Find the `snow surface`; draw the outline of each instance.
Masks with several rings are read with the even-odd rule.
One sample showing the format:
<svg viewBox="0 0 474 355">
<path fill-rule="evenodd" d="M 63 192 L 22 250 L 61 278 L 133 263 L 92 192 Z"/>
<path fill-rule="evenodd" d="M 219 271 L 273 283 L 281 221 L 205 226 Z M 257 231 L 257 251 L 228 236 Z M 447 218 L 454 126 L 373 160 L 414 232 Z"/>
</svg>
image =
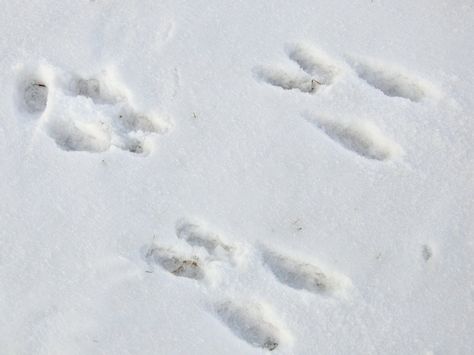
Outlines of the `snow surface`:
<svg viewBox="0 0 474 355">
<path fill-rule="evenodd" d="M 474 350 L 474 183 L 473 135 L 474 129 L 474 6 L 472 1 L 304 0 L 291 1 L 143 0 L 114 1 L 2 0 L 0 16 L 0 76 L 4 90 L 0 104 L 0 354 L 265 354 L 472 354 Z"/>
</svg>

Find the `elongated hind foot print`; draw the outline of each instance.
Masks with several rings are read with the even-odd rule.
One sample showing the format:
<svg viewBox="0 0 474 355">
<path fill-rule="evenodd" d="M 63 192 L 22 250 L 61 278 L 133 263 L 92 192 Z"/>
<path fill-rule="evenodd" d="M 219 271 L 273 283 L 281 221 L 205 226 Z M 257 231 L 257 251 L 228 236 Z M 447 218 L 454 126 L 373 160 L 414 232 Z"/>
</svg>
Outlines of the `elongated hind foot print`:
<svg viewBox="0 0 474 355">
<path fill-rule="evenodd" d="M 213 256 L 232 257 L 236 249 L 232 246 L 224 242 L 220 236 L 196 223 L 191 222 L 187 220 L 182 220 L 177 223 L 176 230 L 176 234 L 178 238 L 183 240 L 188 244 L 194 247 L 201 247 L 205 249 L 209 255 Z"/>
<path fill-rule="evenodd" d="M 344 148 L 357 154 L 365 158 L 381 161 L 395 159 L 402 155 L 403 151 L 401 147 L 383 134 L 377 126 L 369 121 L 339 121 L 307 116 L 308 121 L 324 132 L 330 139 Z"/>
<path fill-rule="evenodd" d="M 237 336 L 253 346 L 271 351 L 283 344 L 287 344 L 291 337 L 288 331 L 276 320 L 272 310 L 268 306 L 258 303 L 237 303 L 230 301 L 218 304 L 215 308 L 216 313 L 220 320 Z"/>
<path fill-rule="evenodd" d="M 58 146 L 62 149 L 68 151 L 104 152 L 110 148 L 111 142 L 111 135 L 109 127 L 99 122 L 87 122 L 63 120 L 56 120 L 48 123 L 48 132 L 51 138 L 53 138 Z"/>
<path fill-rule="evenodd" d="M 313 293 L 320 294 L 336 294 L 350 287 L 351 283 L 349 279 L 342 275 L 331 272 L 323 271 L 323 269 L 309 262 L 299 260 L 279 253 L 265 248 L 262 252 L 264 262 L 279 282 L 297 290 L 306 290 Z"/>
<path fill-rule="evenodd" d="M 287 51 L 288 58 L 298 65 L 298 70 L 293 69 L 289 66 L 275 65 L 260 66 L 255 69 L 255 73 L 258 78 L 271 85 L 279 87 L 286 90 L 291 90 L 296 89 L 304 93 L 313 93 L 322 88 L 332 85 L 341 70 L 336 62 L 331 59 L 322 51 L 306 44 L 297 44 L 289 47 Z"/>
<path fill-rule="evenodd" d="M 321 50 L 307 44 L 300 43 L 289 47 L 287 51 L 290 59 L 297 63 L 302 70 L 316 80 L 319 85 L 331 85 L 341 70 L 334 60 Z"/>
<path fill-rule="evenodd" d="M 418 78 L 409 73 L 404 69 L 377 61 L 366 59 L 350 60 L 355 71 L 360 78 L 376 89 L 380 90 L 385 95 L 391 97 L 400 97 L 414 102 L 418 102 L 428 97 L 436 97 L 440 96 L 439 90 L 426 80 Z"/>
<path fill-rule="evenodd" d="M 161 266 L 165 270 L 176 276 L 199 280 L 204 278 L 204 271 L 202 267 L 201 262 L 197 257 L 186 257 L 171 250 L 155 246 L 151 246 L 148 250 L 146 256 L 147 259 Z"/>
</svg>

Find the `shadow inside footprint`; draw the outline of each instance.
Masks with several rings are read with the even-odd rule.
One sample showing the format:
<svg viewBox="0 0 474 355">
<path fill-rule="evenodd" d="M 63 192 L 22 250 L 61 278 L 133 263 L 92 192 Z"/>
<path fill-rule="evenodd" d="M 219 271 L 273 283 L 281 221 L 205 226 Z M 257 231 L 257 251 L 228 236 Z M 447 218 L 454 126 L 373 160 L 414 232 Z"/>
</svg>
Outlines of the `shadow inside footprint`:
<svg viewBox="0 0 474 355">
<path fill-rule="evenodd" d="M 368 59 L 358 59 L 348 58 L 358 76 L 363 80 L 373 87 L 379 90 L 385 95 L 391 97 L 400 97 L 415 102 L 421 101 L 427 97 L 435 97 L 439 96 L 438 90 L 430 83 L 425 80 L 415 77 L 405 71 L 404 69 L 380 62 Z"/>
<path fill-rule="evenodd" d="M 288 48 L 288 55 L 290 59 L 297 63 L 302 70 L 314 78 L 317 78 L 319 85 L 331 85 L 340 71 L 335 61 L 329 58 L 329 56 L 317 48 L 304 44 L 298 44 Z"/>
<path fill-rule="evenodd" d="M 383 134 L 379 128 L 369 121 L 362 120 L 351 122 L 338 121 L 314 117 L 307 115 L 307 120 L 325 133 L 331 139 L 346 149 L 355 153 L 365 158 L 381 161 L 389 160 L 402 155 L 403 151 L 401 147 Z"/>
<path fill-rule="evenodd" d="M 110 132 L 107 126 L 100 124 L 100 122 L 76 122 L 64 120 L 56 120 L 49 123 L 48 128 L 49 134 L 60 148 L 66 151 L 78 151 L 95 152 L 95 153 L 107 151 L 111 144 L 111 139 Z"/>
<path fill-rule="evenodd" d="M 323 52 L 311 46 L 303 44 L 299 44 L 288 47 L 287 52 L 289 59 L 298 65 L 299 70 L 295 72 L 291 67 L 277 66 L 264 66 L 255 68 L 254 72 L 257 78 L 271 85 L 279 87 L 286 90 L 291 90 L 296 89 L 304 93 L 312 93 L 316 92 L 322 87 L 331 85 L 340 71 L 339 66 Z"/>
<path fill-rule="evenodd" d="M 233 333 L 253 346 L 265 349 L 271 351 L 278 347 L 283 337 L 283 331 L 273 323 L 265 313 L 263 307 L 259 304 L 252 303 L 243 305 L 228 301 L 217 305 L 216 310 L 217 315 L 222 321 Z"/>
<path fill-rule="evenodd" d="M 39 81 L 34 80 L 29 83 L 25 88 L 23 94 L 24 104 L 26 108 L 29 113 L 34 113 L 43 112 L 47 106 L 48 90 L 47 86 L 43 83 Z"/>
<path fill-rule="evenodd" d="M 298 290 L 304 289 L 313 293 L 322 294 L 330 294 L 335 293 L 341 290 L 346 286 L 350 285 L 350 281 L 345 277 L 341 275 L 336 276 L 332 273 L 325 272 L 319 267 L 308 262 L 302 261 L 265 249 L 262 252 L 264 262 L 277 279 L 281 283 Z"/>
<path fill-rule="evenodd" d="M 137 155 L 146 156 L 149 154 L 150 150 L 148 146 L 146 141 L 136 138 L 122 138 L 120 143 L 115 144 L 121 149 Z"/>
<path fill-rule="evenodd" d="M 328 291 L 331 287 L 331 282 L 324 272 L 316 266 L 306 263 L 302 263 L 272 252 L 266 251 L 264 254 L 264 261 L 278 280 L 282 283 L 296 289 L 305 289 L 313 292 L 320 293 Z"/>
<path fill-rule="evenodd" d="M 210 254 L 208 255 L 227 257 L 232 257 L 235 251 L 236 251 L 234 247 L 223 242 L 219 235 L 211 232 L 197 224 L 196 224 L 184 220 L 177 222 L 176 231 L 177 238 L 184 240 L 188 244 L 194 247 L 202 247 Z"/>
<path fill-rule="evenodd" d="M 262 80 L 270 85 L 279 87 L 285 90 L 291 90 L 296 89 L 304 93 L 311 93 L 317 90 L 318 86 L 318 82 L 305 73 L 292 73 L 284 69 L 276 67 L 260 67 L 255 69 L 255 74 L 257 78 Z"/>
<path fill-rule="evenodd" d="M 156 122 L 152 119 L 144 115 L 133 112 L 130 108 L 126 108 L 121 111 L 118 117 L 118 121 L 124 131 L 129 132 L 135 132 L 139 131 L 153 133 L 159 133 L 164 129 L 160 126 L 160 122 Z"/>
<path fill-rule="evenodd" d="M 105 95 L 103 86 L 99 80 L 93 78 L 89 79 L 78 78 L 71 80 L 69 89 L 73 95 L 82 96 L 92 99 L 93 102 L 97 104 L 112 104 L 116 102 L 116 99 L 109 95 Z"/>
<path fill-rule="evenodd" d="M 189 278 L 199 280 L 204 278 L 204 272 L 200 264 L 199 258 L 185 258 L 170 250 L 154 246 L 147 251 L 146 258 L 149 260 L 153 261 L 169 272 L 176 276 Z"/>
<path fill-rule="evenodd" d="M 164 134 L 171 125 L 168 117 L 159 115 L 156 111 L 144 113 L 138 112 L 130 103 L 128 90 L 106 71 L 96 78 L 82 78 L 75 74 L 68 74 L 59 69 L 48 66 L 41 66 L 35 70 L 18 66 L 19 76 L 13 98 L 14 103 L 20 113 L 30 113 L 29 118 L 37 118 L 48 108 L 47 115 L 43 116 L 41 126 L 62 150 L 70 152 L 78 151 L 94 153 L 106 152 L 112 148 L 117 148 L 132 153 L 137 156 L 146 157 L 153 149 L 153 134 Z M 111 79 L 110 83 L 101 79 Z"/>
</svg>

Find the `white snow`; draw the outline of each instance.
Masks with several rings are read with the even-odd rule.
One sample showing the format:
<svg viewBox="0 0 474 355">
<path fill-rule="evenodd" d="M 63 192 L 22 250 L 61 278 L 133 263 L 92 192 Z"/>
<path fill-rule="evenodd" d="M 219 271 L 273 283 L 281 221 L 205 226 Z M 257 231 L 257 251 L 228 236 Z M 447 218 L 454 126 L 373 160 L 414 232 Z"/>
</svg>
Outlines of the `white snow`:
<svg viewBox="0 0 474 355">
<path fill-rule="evenodd" d="M 220 354 L 472 354 L 474 350 L 474 133 L 474 6 L 471 1 L 303 0 L 292 1 L 68 0 L 0 1 L 0 76 L 4 90 L 0 104 L 0 354 Z"/>
</svg>

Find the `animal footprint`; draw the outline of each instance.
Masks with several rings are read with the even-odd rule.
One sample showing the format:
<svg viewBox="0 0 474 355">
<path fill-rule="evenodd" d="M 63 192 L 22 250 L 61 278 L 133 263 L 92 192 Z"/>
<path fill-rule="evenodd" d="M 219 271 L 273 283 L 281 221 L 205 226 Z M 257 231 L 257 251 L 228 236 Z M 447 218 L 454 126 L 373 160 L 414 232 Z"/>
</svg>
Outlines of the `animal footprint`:
<svg viewBox="0 0 474 355">
<path fill-rule="evenodd" d="M 305 93 L 311 93 L 315 92 L 321 87 L 331 85 L 340 71 L 339 67 L 323 52 L 315 48 L 303 44 L 293 46 L 288 49 L 288 56 L 293 62 L 297 64 L 299 68 L 297 71 L 278 66 L 265 66 L 256 69 L 257 77 L 270 84 L 288 90 L 297 89 Z"/>
<path fill-rule="evenodd" d="M 153 261 L 161 266 L 162 268 L 176 276 L 189 278 L 199 280 L 204 277 L 204 271 L 201 266 L 201 262 L 198 258 L 194 256 L 187 258 L 171 250 L 154 246 L 147 251 L 146 258 Z"/>
<path fill-rule="evenodd" d="M 256 303 L 239 304 L 229 301 L 216 305 L 216 313 L 223 323 L 237 336 L 253 346 L 265 349 L 271 351 L 277 348 L 283 342 L 287 341 L 289 337 L 288 332 L 285 330 L 274 321 L 271 309 L 267 305 L 265 308 L 262 304 Z"/>
<path fill-rule="evenodd" d="M 255 272 L 257 268 L 265 265 L 281 284 L 297 290 L 306 290 L 317 295 L 338 296 L 351 286 L 351 282 L 346 276 L 324 270 L 317 265 L 278 253 L 267 248 L 255 248 L 253 253 L 243 253 L 247 248 L 247 244 L 239 243 L 230 244 L 218 234 L 206 228 L 199 224 L 183 218 L 176 225 L 177 242 L 187 248 L 191 247 L 192 251 L 185 256 L 171 248 L 165 248 L 155 244 L 148 248 L 145 256 L 147 261 L 157 264 L 163 269 L 176 276 L 198 280 L 207 279 L 204 285 L 213 288 L 217 285 L 221 286 L 218 290 L 222 292 L 223 288 L 219 278 L 213 279 L 215 270 L 222 273 L 231 272 L 226 278 L 233 280 L 241 274 L 246 277 L 245 272 Z M 245 302 L 233 299 L 215 303 L 213 312 L 232 333 L 252 346 L 271 351 L 281 346 L 291 343 L 292 336 L 289 330 L 278 319 L 270 307 L 260 302 Z M 235 263 L 236 254 L 241 258 L 250 257 L 245 263 Z M 252 263 L 256 264 L 251 268 L 245 267 Z"/>
<path fill-rule="evenodd" d="M 205 229 L 199 225 L 185 220 L 183 220 L 177 223 L 176 234 L 178 238 L 183 240 L 190 245 L 194 247 L 203 247 L 210 255 L 226 257 L 231 257 L 235 251 L 235 247 L 223 242 L 219 235 Z"/>
<path fill-rule="evenodd" d="M 344 276 L 326 272 L 319 267 L 308 262 L 297 260 L 291 257 L 285 256 L 276 252 L 265 249 L 262 252 L 265 263 L 278 280 L 282 283 L 294 289 L 304 289 L 310 292 L 320 294 L 333 294 L 344 289 L 351 284 L 348 278 Z"/>
<path fill-rule="evenodd" d="M 104 152 L 114 147 L 133 153 L 142 154 L 149 152 L 151 145 L 148 138 L 152 134 L 164 132 L 168 125 L 163 119 L 154 115 L 149 116 L 136 111 L 129 102 L 126 94 L 114 85 L 110 85 L 107 75 L 101 80 L 94 78 L 86 79 L 72 76 L 57 69 L 47 67 L 48 71 L 40 67 L 43 80 L 34 79 L 34 75 L 19 85 L 24 88 L 20 104 L 30 114 L 41 113 L 41 125 L 60 148 L 66 151 Z"/>
<path fill-rule="evenodd" d="M 324 132 L 328 137 L 346 149 L 351 151 L 365 158 L 382 161 L 392 159 L 401 155 L 402 151 L 401 147 L 383 134 L 378 127 L 369 121 L 346 122 L 329 120 L 320 118 L 308 117 L 308 121 Z"/>
<path fill-rule="evenodd" d="M 373 87 L 379 90 L 388 97 L 399 97 L 418 102 L 429 96 L 434 97 L 439 95 L 438 90 L 430 83 L 425 80 L 420 79 L 408 74 L 405 70 L 379 62 L 366 60 L 351 60 L 354 69 L 359 77 Z"/>
<path fill-rule="evenodd" d="M 98 103 L 104 102 L 103 103 L 109 102 L 110 103 L 115 100 L 106 100 L 101 97 L 101 93 L 100 82 L 95 79 L 84 79 L 72 79 L 70 86 L 74 94 L 79 95 L 90 98 L 95 102 Z"/>
<path fill-rule="evenodd" d="M 47 104 L 48 90 L 47 86 L 39 80 L 31 80 L 26 86 L 23 93 L 24 105 L 26 109 L 29 113 L 34 113 L 43 112 L 45 109 Z"/>
<path fill-rule="evenodd" d="M 197 279 L 203 279 L 205 275 L 204 269 L 211 263 L 215 261 L 227 262 L 231 262 L 235 247 L 225 243 L 221 239 L 217 234 L 210 231 L 195 223 L 192 223 L 186 220 L 182 220 L 177 223 L 176 230 L 176 235 L 178 239 L 183 241 L 194 249 L 191 257 L 184 257 L 177 252 L 154 244 L 149 247 L 145 257 L 149 261 L 153 261 L 161 266 L 161 267 L 177 276 L 182 276 Z M 196 248 L 205 248 L 208 257 L 199 257 L 200 253 Z"/>
</svg>

